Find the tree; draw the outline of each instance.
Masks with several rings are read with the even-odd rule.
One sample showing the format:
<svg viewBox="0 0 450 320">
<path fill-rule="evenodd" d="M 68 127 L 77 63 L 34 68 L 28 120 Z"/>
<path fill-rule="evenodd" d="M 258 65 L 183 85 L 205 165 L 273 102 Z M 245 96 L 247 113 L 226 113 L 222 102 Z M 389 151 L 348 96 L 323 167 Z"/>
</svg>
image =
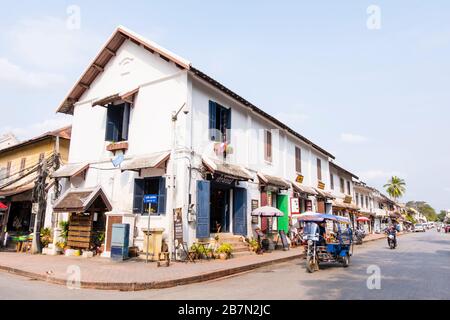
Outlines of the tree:
<svg viewBox="0 0 450 320">
<path fill-rule="evenodd" d="M 403 196 L 406 190 L 406 184 L 404 180 L 396 176 L 392 176 L 388 183 L 384 185 L 384 188 L 386 188 L 386 191 L 391 197 L 393 199 L 396 201 Z"/>
<path fill-rule="evenodd" d="M 423 201 L 410 201 L 405 205 L 408 207 L 416 209 L 418 211 L 426 217 L 428 221 L 436 221 L 438 218 L 438 216 L 434 208 L 433 208 L 427 203 Z"/>
<path fill-rule="evenodd" d="M 442 222 L 444 222 L 447 215 L 447 211 L 443 210 L 442 209 L 438 215 L 438 220 Z"/>
</svg>

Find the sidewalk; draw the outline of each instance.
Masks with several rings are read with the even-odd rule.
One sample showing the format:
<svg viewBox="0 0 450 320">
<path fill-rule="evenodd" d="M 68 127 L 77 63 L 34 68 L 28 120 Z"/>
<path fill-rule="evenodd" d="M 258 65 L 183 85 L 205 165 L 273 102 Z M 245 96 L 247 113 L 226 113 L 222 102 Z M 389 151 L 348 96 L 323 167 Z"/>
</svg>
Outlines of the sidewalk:
<svg viewBox="0 0 450 320">
<path fill-rule="evenodd" d="M 143 260 L 133 259 L 123 262 L 115 262 L 109 259 L 96 257 L 91 258 L 37 255 L 18 253 L 0 252 L 0 270 L 34 279 L 62 285 L 66 285 L 68 280 L 73 279 L 72 271 L 79 268 L 81 277 L 81 287 L 95 289 L 131 291 L 151 289 L 159 289 L 212 280 L 252 270 L 258 268 L 301 258 L 303 254 L 303 248 L 295 248 L 288 251 L 279 250 L 261 255 L 254 254 L 230 259 L 225 261 L 219 260 L 207 261 L 203 260 L 192 263 L 173 262 L 170 267 L 157 267 L 155 263 L 146 264 Z M 372 234 L 365 237 L 364 242 L 367 242 L 386 238 L 383 234 Z"/>
</svg>

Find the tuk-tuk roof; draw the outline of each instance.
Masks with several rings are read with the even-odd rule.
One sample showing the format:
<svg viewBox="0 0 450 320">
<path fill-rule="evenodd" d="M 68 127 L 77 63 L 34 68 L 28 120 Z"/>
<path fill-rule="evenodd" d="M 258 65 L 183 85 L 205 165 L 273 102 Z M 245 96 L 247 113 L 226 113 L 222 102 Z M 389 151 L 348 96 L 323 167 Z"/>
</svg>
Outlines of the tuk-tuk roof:
<svg viewBox="0 0 450 320">
<path fill-rule="evenodd" d="M 298 218 L 301 221 L 324 222 L 322 221 L 326 220 L 330 220 L 342 223 L 351 224 L 350 219 L 349 219 L 345 217 L 338 216 L 331 214 L 325 214 L 313 212 L 306 212 L 299 215 Z"/>
</svg>

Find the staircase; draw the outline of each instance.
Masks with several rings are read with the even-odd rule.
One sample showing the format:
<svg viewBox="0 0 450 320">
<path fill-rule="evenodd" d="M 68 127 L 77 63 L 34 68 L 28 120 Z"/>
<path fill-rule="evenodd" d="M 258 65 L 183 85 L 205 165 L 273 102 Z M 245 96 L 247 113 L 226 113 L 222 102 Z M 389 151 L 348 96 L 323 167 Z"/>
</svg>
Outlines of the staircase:
<svg viewBox="0 0 450 320">
<path fill-rule="evenodd" d="M 234 257 L 238 257 L 250 255 L 252 254 L 243 236 L 240 236 L 234 235 L 230 233 L 221 233 L 216 235 L 220 236 L 219 237 L 219 244 L 226 243 L 230 244 L 233 248 L 232 256 Z"/>
</svg>

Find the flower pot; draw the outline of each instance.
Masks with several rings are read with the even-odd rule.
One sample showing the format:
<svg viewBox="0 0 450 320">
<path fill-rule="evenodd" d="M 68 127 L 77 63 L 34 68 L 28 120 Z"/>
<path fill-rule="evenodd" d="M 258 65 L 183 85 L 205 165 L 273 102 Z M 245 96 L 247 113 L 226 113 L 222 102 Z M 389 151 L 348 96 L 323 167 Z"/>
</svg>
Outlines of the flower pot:
<svg viewBox="0 0 450 320">
<path fill-rule="evenodd" d="M 220 253 L 219 256 L 220 260 L 224 260 L 228 259 L 228 254 L 224 253 Z"/>
</svg>

